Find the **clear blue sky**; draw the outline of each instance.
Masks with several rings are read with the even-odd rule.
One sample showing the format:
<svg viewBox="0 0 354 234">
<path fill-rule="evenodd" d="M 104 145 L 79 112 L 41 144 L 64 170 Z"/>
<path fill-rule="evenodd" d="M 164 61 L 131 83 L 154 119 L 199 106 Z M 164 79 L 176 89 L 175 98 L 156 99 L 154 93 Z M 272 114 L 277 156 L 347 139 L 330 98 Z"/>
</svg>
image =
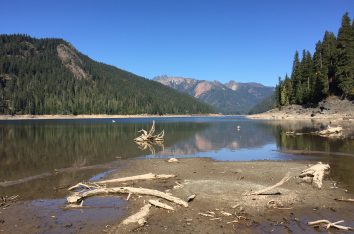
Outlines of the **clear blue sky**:
<svg viewBox="0 0 354 234">
<path fill-rule="evenodd" d="M 230 0 L 124 0 L 72 0 L 68 1 L 52 0 L 1 0 L 0 33 L 24 33 L 37 37 L 52 37 L 63 38 L 73 44 L 77 49 L 94 59 L 132 72 L 148 78 L 163 74 L 209 80 L 249 82 L 254 81 L 269 85 L 275 85 L 278 76 L 282 76 L 291 71 L 291 64 L 295 50 L 309 49 L 313 53 L 315 43 L 322 38 L 325 30 L 337 33 L 342 15 L 347 11 L 354 18 L 354 0 L 246 0 L 242 1 Z"/>
</svg>

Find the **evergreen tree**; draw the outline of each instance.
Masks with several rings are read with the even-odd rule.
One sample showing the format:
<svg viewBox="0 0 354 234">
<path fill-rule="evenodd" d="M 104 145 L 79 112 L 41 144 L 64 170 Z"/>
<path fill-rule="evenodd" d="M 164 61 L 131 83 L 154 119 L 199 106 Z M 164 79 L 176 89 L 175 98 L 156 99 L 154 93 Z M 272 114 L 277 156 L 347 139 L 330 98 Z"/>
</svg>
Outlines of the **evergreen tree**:
<svg viewBox="0 0 354 234">
<path fill-rule="evenodd" d="M 341 26 L 339 30 L 338 37 L 338 43 L 337 47 L 338 55 L 337 72 L 336 74 L 338 78 L 339 82 L 338 86 L 341 92 L 344 97 L 353 96 L 354 94 L 354 30 L 351 24 L 351 20 L 347 12 L 343 17 Z"/>
<path fill-rule="evenodd" d="M 336 95 L 351 99 L 354 99 L 354 23 L 350 19 L 347 12 L 342 19 L 342 23 L 337 36 L 330 32 L 326 32 L 322 41 L 317 42 L 313 57 L 308 50 L 303 50 L 301 61 L 300 62 L 299 53 L 295 52 L 292 71 L 290 79 L 286 77 L 278 83 L 275 97 L 277 105 L 281 106 L 291 104 L 301 104 L 317 103 L 329 95 Z"/>
</svg>

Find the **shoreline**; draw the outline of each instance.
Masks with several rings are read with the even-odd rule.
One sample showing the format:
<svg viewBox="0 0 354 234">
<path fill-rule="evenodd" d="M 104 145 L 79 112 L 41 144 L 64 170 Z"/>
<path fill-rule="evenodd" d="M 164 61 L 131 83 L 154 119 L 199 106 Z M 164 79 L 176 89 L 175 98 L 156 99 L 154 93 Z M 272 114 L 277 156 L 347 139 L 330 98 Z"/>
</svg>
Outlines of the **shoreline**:
<svg viewBox="0 0 354 234">
<path fill-rule="evenodd" d="M 63 120 L 86 119 L 118 119 L 141 118 L 177 118 L 200 117 L 218 117 L 227 116 L 229 115 L 215 114 L 200 114 L 178 115 L 152 115 L 148 114 L 130 115 L 114 115 L 98 114 L 88 115 L 90 114 L 80 115 L 61 115 L 57 114 L 59 115 L 13 115 L 15 116 L 9 115 L 0 115 L 0 120 L 58 120 L 63 119 Z M 234 115 L 237 116 L 243 116 L 241 115 Z"/>
<path fill-rule="evenodd" d="M 279 233 L 290 229 L 295 232 L 301 229 L 310 232 L 315 230 L 306 223 L 324 217 L 336 220 L 344 219 L 346 225 L 353 225 L 353 208 L 344 202 L 338 202 L 333 198 L 350 197 L 350 193 L 345 192 L 345 184 L 339 183 L 339 187 L 335 189 L 331 188 L 334 182 L 326 178 L 322 189 L 320 190 L 307 183 L 302 183 L 296 178 L 303 169 L 308 168 L 307 164 L 315 162 L 306 160 L 296 161 L 251 161 L 229 162 L 219 161 L 208 158 L 180 158 L 178 163 L 168 163 L 166 159 L 151 159 L 147 160 L 135 159 L 121 160 L 120 169 L 109 173 L 104 179 L 120 178 L 142 174 L 150 172 L 158 174 L 173 174 L 178 177 L 172 179 L 128 182 L 125 186 L 143 187 L 171 193 L 180 198 L 185 199 L 192 194 L 198 195 L 187 208 L 171 204 L 176 209 L 171 212 L 153 207 L 145 226 L 140 227 L 120 226 L 122 220 L 138 211 L 149 198 L 145 196 L 134 195 L 128 202 L 125 196 L 114 195 L 91 198 L 96 199 L 96 203 L 91 208 L 89 200 L 83 204 L 88 207 L 64 210 L 55 207 L 47 208 L 50 215 L 44 219 L 39 217 L 44 215 L 43 211 L 32 205 L 31 201 L 20 201 L 12 204 L 0 213 L 0 220 L 5 221 L 0 228 L 6 232 L 13 233 L 18 232 L 21 226 L 32 232 L 64 232 L 89 233 L 107 231 L 114 234 L 116 229 L 121 233 L 131 233 L 131 230 L 150 233 L 172 232 L 177 233 L 205 233 L 206 229 L 213 233 L 232 233 L 236 227 L 241 233 L 251 233 L 263 231 L 270 231 L 276 228 Z M 274 184 L 284 177 L 289 172 L 292 178 L 276 190 L 282 193 L 276 196 L 270 195 L 259 196 L 255 195 L 244 195 L 248 192 L 258 190 Z M 103 201 L 115 198 L 119 199 L 113 202 L 125 201 L 119 207 L 113 209 L 113 213 L 121 212 L 119 217 L 109 214 L 103 219 L 96 220 L 97 214 L 105 211 L 109 208 L 103 206 Z M 76 222 L 70 219 L 70 212 L 80 213 L 84 210 L 93 212 L 82 219 L 78 218 Z M 214 217 L 206 217 L 201 214 L 206 213 Z M 45 202 L 51 203 L 52 200 L 41 200 Z M 71 185 L 81 181 L 77 179 Z M 67 196 L 71 193 L 63 191 Z M 133 173 L 130 168 L 135 168 Z"/>
</svg>

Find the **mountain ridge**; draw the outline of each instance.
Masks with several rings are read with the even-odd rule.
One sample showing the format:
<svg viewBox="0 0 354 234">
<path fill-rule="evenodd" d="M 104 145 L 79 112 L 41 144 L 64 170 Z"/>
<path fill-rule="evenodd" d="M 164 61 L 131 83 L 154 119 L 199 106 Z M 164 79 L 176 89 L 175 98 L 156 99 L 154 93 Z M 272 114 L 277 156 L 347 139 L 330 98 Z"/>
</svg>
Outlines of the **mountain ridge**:
<svg viewBox="0 0 354 234">
<path fill-rule="evenodd" d="M 274 87 L 270 87 L 259 83 L 253 82 L 242 83 L 231 80 L 224 84 L 218 81 L 197 80 L 197 79 L 173 76 L 161 75 L 152 79 L 164 85 L 175 89 L 180 92 L 185 93 L 199 99 L 212 106 L 219 112 L 226 114 L 246 114 L 255 106 L 274 93 Z"/>
<path fill-rule="evenodd" d="M 22 34 L 14 34 L 10 35 L 0 34 L 0 114 L 33 114 L 37 115 L 52 114 L 173 114 L 190 114 L 213 113 L 213 109 L 209 106 L 192 97 L 178 92 L 161 84 L 123 70 L 116 67 L 95 61 L 80 52 L 68 42 L 62 39 L 45 38 L 39 39 Z"/>
</svg>

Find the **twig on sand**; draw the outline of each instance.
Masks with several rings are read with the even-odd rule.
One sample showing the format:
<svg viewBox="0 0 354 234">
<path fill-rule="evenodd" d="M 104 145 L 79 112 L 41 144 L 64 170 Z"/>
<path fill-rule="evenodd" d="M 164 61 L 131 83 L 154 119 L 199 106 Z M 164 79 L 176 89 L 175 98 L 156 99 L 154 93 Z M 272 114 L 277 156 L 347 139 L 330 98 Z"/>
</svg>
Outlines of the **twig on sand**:
<svg viewBox="0 0 354 234">
<path fill-rule="evenodd" d="M 354 230 L 350 227 L 339 225 L 337 224 L 345 222 L 343 221 L 345 220 L 336 221 L 338 222 L 333 222 L 333 223 L 328 220 L 318 220 L 316 221 L 308 222 L 308 225 L 315 226 L 313 225 L 318 226 L 325 225 L 326 227 L 326 229 L 328 229 L 332 227 L 336 228 L 340 230 Z"/>
</svg>

